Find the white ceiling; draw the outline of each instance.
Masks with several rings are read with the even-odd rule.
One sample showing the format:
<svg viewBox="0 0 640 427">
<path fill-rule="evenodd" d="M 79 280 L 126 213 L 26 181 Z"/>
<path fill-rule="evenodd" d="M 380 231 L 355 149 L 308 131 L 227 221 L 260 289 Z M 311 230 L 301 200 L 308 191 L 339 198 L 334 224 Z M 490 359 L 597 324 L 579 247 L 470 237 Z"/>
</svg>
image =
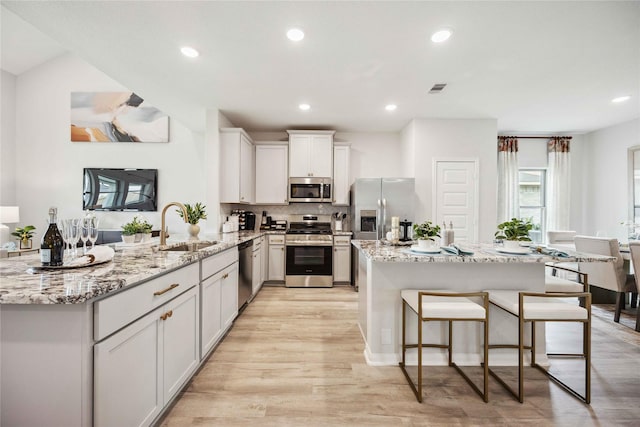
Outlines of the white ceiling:
<svg viewBox="0 0 640 427">
<path fill-rule="evenodd" d="M 64 1 L 30 2 L 2 0 L 3 5 L 56 41 L 53 47 L 68 49 L 197 131 L 204 130 L 206 109 L 220 109 L 234 124 L 251 131 L 279 131 L 292 128 L 327 128 L 342 131 L 399 131 L 413 118 L 497 118 L 499 131 L 526 133 L 586 132 L 640 117 L 640 2 L 591 1 L 545 2 L 528 1 L 494 2 L 256 2 Z M 28 67 L 14 64 L 19 58 L 9 46 L 20 46 L 24 56 L 31 55 L 19 29 L 6 23 L 2 15 L 2 67 L 16 75 Z M 450 41 L 437 46 L 429 40 L 431 33 L 444 26 L 455 30 Z M 285 38 L 285 31 L 295 25 L 306 32 L 304 40 L 296 44 Z M 182 45 L 194 46 L 202 55 L 193 61 L 178 53 Z M 427 93 L 434 83 L 448 83 L 444 91 L 434 96 Z M 611 98 L 627 94 L 633 96 L 627 103 L 611 104 Z M 388 102 L 399 105 L 392 114 L 383 109 Z M 306 113 L 296 108 L 302 101 L 312 106 Z"/>
</svg>

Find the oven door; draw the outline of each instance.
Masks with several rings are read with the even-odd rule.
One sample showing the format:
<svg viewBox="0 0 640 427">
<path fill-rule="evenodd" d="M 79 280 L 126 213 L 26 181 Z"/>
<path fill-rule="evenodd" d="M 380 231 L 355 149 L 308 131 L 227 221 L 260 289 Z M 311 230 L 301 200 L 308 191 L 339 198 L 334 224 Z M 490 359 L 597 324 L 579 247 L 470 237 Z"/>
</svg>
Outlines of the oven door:
<svg viewBox="0 0 640 427">
<path fill-rule="evenodd" d="M 333 282 L 333 266 L 332 245 L 321 245 L 305 243 L 303 244 L 294 244 L 286 244 L 286 270 L 285 285 L 288 287 L 331 287 Z"/>
</svg>

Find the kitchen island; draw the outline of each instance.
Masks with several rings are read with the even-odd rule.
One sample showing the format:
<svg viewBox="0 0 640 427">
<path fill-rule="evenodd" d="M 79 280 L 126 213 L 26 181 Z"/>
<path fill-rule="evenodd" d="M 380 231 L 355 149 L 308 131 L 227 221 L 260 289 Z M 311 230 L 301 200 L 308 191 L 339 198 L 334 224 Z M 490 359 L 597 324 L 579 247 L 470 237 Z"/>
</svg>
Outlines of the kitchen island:
<svg viewBox="0 0 640 427">
<path fill-rule="evenodd" d="M 503 253 L 491 245 L 461 245 L 474 255 L 454 255 L 444 252 L 436 254 L 423 254 L 412 251 L 409 246 L 392 246 L 379 241 L 353 240 L 352 244 L 357 250 L 358 257 L 355 278 L 359 293 L 359 325 L 365 341 L 364 355 L 369 365 L 397 365 L 401 358 L 402 310 L 400 291 L 404 289 L 446 290 L 465 292 L 492 289 L 519 290 L 534 292 L 544 292 L 545 263 L 554 261 L 607 262 L 614 258 L 572 252 L 569 258 L 556 258 L 538 253 L 514 254 Z M 461 365 L 475 365 L 480 363 L 481 326 L 470 322 L 454 323 L 454 360 Z M 503 311 L 490 307 L 490 343 L 517 342 L 517 322 Z M 425 364 L 447 365 L 446 350 L 428 347 L 423 354 Z M 492 350 L 491 365 L 502 364 L 509 365 L 518 364 L 515 352 L 506 350 Z M 442 321 L 437 329 L 432 326 L 425 332 L 425 342 L 446 343 L 447 324 Z M 536 327 L 537 351 L 536 360 L 541 364 L 547 361 L 543 326 Z M 414 343 L 417 329 L 416 316 L 408 316 L 407 337 Z M 407 364 L 416 364 L 415 353 L 409 353 Z"/>
<path fill-rule="evenodd" d="M 211 245 L 196 251 L 172 250 L 188 239 L 170 238 L 165 248 L 159 248 L 157 241 L 140 244 L 115 244 L 115 259 L 104 264 L 73 269 L 39 270 L 39 255 L 0 259 L 0 379 L 1 425 L 97 426 L 102 425 L 149 425 L 162 413 L 228 329 L 238 313 L 237 245 L 270 232 L 239 232 L 205 237 Z M 206 302 L 211 309 L 201 315 L 200 305 Z"/>
</svg>

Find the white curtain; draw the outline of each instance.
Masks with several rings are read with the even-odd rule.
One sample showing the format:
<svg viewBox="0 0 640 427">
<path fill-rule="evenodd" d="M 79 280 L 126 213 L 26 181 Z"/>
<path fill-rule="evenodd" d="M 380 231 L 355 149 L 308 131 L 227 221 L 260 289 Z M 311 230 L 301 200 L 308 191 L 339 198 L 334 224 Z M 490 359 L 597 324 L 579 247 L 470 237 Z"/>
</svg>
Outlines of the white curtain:
<svg viewBox="0 0 640 427">
<path fill-rule="evenodd" d="M 518 146 L 517 138 L 511 137 L 498 137 L 498 224 L 519 216 L 519 177 L 517 156 Z"/>
<path fill-rule="evenodd" d="M 570 163 L 569 146 L 570 139 L 562 137 L 553 137 L 548 144 L 548 185 L 547 216 L 547 230 L 570 230 Z"/>
</svg>

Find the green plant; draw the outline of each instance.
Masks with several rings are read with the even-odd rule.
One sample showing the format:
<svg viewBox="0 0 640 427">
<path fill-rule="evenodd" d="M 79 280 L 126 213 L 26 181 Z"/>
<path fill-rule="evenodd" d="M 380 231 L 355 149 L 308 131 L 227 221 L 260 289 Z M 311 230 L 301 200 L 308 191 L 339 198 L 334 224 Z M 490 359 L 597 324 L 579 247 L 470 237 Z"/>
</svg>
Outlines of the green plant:
<svg viewBox="0 0 640 427">
<path fill-rule="evenodd" d="M 138 232 L 138 226 L 137 219 L 135 218 L 130 222 L 125 224 L 121 227 L 122 229 L 122 235 L 128 236 L 137 234 Z"/>
<path fill-rule="evenodd" d="M 28 225 L 23 228 L 17 227 L 16 227 L 15 231 L 10 234 L 14 236 L 19 240 L 26 241 L 33 238 L 34 234 L 34 232 L 33 231 L 37 228 L 32 225 Z"/>
<path fill-rule="evenodd" d="M 195 225 L 202 219 L 207 219 L 206 211 L 205 210 L 206 206 L 201 204 L 199 201 L 192 206 L 186 203 L 184 205 L 187 211 L 187 219 L 189 224 Z M 181 218 L 185 218 L 184 217 L 183 211 L 178 209 L 177 212 Z"/>
<path fill-rule="evenodd" d="M 413 224 L 413 233 L 414 237 L 418 239 L 429 240 L 434 240 L 433 237 L 440 237 L 440 230 L 441 230 L 439 225 L 433 225 L 431 221 L 426 221 L 420 224 Z"/>
<path fill-rule="evenodd" d="M 134 235 L 138 233 L 145 233 L 143 234 L 151 233 L 152 229 L 152 225 L 146 219 L 135 216 L 131 222 L 127 223 L 122 226 L 122 234 L 126 236 L 129 235 Z"/>
<path fill-rule="evenodd" d="M 528 219 L 525 220 L 521 219 L 513 218 L 509 221 L 505 221 L 497 226 L 498 229 L 495 234 L 495 238 L 498 239 L 516 241 L 531 241 L 529 234 L 533 227 L 532 222 Z"/>
</svg>

